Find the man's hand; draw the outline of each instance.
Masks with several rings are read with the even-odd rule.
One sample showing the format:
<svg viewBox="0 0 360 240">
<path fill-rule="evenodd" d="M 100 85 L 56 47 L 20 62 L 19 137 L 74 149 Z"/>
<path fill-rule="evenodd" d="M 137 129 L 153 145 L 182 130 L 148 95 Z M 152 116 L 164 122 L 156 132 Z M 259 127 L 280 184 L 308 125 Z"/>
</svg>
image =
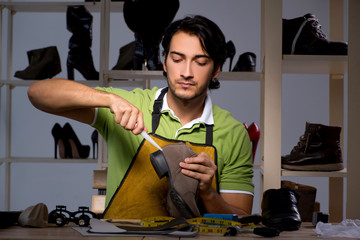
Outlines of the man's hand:
<svg viewBox="0 0 360 240">
<path fill-rule="evenodd" d="M 180 164 L 181 169 L 182 167 L 182 172 L 183 174 L 194 178 L 199 180 L 199 190 L 200 190 L 199 194 L 202 195 L 206 194 L 212 191 L 212 186 L 211 188 L 213 178 L 217 170 L 217 166 L 215 164 L 207 154 L 203 152 L 201 152 L 196 157 L 190 158 L 186 158 L 183 163 L 182 161 Z"/>
<path fill-rule="evenodd" d="M 115 95 L 113 95 L 113 99 L 109 107 L 111 112 L 114 114 L 114 118 L 115 122 L 127 130 L 131 130 L 135 135 L 140 134 L 144 129 L 147 133 L 147 130 L 144 125 L 143 119 L 143 115 L 141 111 L 133 105 L 124 99 Z"/>
</svg>

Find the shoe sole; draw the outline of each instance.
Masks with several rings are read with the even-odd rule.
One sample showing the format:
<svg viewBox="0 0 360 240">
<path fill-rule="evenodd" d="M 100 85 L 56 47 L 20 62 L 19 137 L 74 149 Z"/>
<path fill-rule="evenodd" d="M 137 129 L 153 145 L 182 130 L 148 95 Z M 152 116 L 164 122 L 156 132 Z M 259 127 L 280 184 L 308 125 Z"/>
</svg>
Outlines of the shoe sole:
<svg viewBox="0 0 360 240">
<path fill-rule="evenodd" d="M 335 163 L 333 164 L 323 164 L 305 165 L 295 165 L 283 164 L 280 166 L 284 169 L 290 170 L 305 171 L 339 171 L 344 169 L 344 167 L 343 163 Z"/>
</svg>

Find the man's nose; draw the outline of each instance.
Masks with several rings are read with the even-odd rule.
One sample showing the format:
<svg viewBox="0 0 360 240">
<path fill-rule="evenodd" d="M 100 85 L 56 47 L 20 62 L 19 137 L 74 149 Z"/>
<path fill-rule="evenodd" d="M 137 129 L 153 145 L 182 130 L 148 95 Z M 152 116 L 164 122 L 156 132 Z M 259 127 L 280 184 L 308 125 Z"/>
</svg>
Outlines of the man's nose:
<svg viewBox="0 0 360 240">
<path fill-rule="evenodd" d="M 186 79 L 194 77 L 193 76 L 193 71 L 192 66 L 190 60 L 189 62 L 185 62 L 181 71 L 181 76 Z"/>
</svg>

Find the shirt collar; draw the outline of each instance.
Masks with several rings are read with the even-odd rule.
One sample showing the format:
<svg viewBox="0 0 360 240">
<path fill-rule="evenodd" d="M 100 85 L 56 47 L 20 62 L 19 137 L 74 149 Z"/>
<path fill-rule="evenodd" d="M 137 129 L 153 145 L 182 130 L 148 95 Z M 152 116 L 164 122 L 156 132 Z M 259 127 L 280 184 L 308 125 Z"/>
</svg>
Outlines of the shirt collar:
<svg viewBox="0 0 360 240">
<path fill-rule="evenodd" d="M 212 101 L 209 92 L 207 92 L 207 96 L 205 100 L 205 104 L 202 115 L 198 118 L 193 120 L 182 127 L 183 128 L 190 128 L 194 125 L 198 123 L 204 123 L 208 125 L 214 125 L 213 115 L 212 106 Z M 170 111 L 170 112 L 175 118 L 179 119 L 169 107 L 167 101 L 167 93 L 164 95 L 164 99 L 162 107 L 161 112 L 166 111 Z M 158 99 L 162 89 L 158 89 L 155 96 L 155 99 Z"/>
</svg>

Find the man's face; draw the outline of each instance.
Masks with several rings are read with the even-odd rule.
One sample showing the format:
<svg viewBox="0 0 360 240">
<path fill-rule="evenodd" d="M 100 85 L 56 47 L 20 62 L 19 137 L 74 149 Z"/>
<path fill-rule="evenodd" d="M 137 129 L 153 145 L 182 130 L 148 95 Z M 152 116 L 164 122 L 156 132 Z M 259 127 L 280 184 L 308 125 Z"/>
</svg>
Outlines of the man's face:
<svg viewBox="0 0 360 240">
<path fill-rule="evenodd" d="M 179 32 L 174 34 L 170 43 L 169 51 L 165 61 L 164 62 L 164 69 L 167 73 L 169 89 L 169 93 L 180 100 L 187 101 L 193 100 L 200 96 L 205 96 L 210 82 L 211 78 L 216 77 L 219 71 L 218 67 L 214 74 L 214 65 L 213 61 L 207 53 L 202 49 L 200 41 L 197 36 L 188 34 L 183 32 Z"/>
</svg>

